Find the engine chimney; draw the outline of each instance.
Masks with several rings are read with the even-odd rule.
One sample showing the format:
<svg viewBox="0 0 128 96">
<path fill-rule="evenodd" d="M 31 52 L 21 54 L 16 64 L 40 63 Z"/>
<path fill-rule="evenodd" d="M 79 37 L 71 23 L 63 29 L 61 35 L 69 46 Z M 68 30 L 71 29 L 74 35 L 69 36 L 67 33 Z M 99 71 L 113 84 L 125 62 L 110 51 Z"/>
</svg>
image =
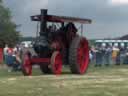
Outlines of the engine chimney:
<svg viewBox="0 0 128 96">
<path fill-rule="evenodd" d="M 47 15 L 47 9 L 41 9 L 41 16 L 40 29 L 40 36 L 41 36 L 45 34 L 46 34 L 47 24 L 47 20 L 46 22 L 45 18 Z"/>
</svg>

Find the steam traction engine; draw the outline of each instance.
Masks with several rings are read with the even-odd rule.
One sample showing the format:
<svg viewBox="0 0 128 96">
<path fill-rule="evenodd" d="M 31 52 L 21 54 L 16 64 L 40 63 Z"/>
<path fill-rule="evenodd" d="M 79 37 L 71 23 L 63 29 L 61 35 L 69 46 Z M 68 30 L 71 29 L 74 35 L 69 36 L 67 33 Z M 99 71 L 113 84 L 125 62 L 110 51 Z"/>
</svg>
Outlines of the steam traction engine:
<svg viewBox="0 0 128 96">
<path fill-rule="evenodd" d="M 85 24 L 90 24 L 91 22 L 91 20 L 87 19 L 85 19 L 69 17 L 60 16 L 48 15 L 46 9 L 42 9 L 41 11 L 41 15 L 39 15 L 31 16 L 32 21 L 40 21 L 40 31 L 39 35 L 36 39 L 33 44 L 33 47 L 35 51 L 37 54 L 37 56 L 33 56 L 30 51 L 26 51 L 24 54 L 23 58 L 22 71 L 24 75 L 31 75 L 32 73 L 32 65 L 37 64 L 39 65 L 42 72 L 47 74 L 50 73 L 57 74 L 61 74 L 62 70 L 62 65 L 65 64 L 69 64 L 70 68 L 72 73 L 77 74 L 82 74 L 86 72 L 88 66 L 89 60 L 89 53 L 88 42 L 85 37 L 80 36 L 77 32 L 78 30 L 74 24 L 72 23 L 74 22 L 82 24 L 87 23 Z M 57 29 L 55 25 L 56 24 L 60 25 L 61 26 Z M 48 24 L 51 23 L 52 25 Z"/>
</svg>

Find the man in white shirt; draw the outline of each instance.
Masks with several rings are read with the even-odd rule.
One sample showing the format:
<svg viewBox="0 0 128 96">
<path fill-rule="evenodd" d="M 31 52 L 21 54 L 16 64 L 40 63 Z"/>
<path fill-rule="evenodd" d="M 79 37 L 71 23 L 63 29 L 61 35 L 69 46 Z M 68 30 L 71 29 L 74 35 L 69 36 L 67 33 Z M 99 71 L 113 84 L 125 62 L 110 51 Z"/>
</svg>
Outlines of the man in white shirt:
<svg viewBox="0 0 128 96">
<path fill-rule="evenodd" d="M 3 49 L 4 53 L 3 51 L 4 57 L 5 64 L 7 61 L 8 49 L 9 49 L 7 44 L 6 43 L 4 50 Z"/>
</svg>

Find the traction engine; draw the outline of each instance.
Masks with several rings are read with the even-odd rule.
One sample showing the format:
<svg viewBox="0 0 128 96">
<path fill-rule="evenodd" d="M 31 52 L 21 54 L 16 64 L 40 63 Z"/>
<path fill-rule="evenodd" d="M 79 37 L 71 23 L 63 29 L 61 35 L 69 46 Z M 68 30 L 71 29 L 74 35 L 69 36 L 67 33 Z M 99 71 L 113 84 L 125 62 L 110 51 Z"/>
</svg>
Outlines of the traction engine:
<svg viewBox="0 0 128 96">
<path fill-rule="evenodd" d="M 89 51 L 88 42 L 86 38 L 82 36 L 78 35 L 78 30 L 75 25 L 74 22 L 82 24 L 81 25 L 81 29 L 83 24 L 90 24 L 92 20 L 88 19 L 83 19 L 79 18 L 62 16 L 48 15 L 47 13 L 47 9 L 41 9 L 41 14 L 39 15 L 31 16 L 31 20 L 34 21 L 39 21 L 40 23 L 40 30 L 39 35 L 35 40 L 33 44 L 33 48 L 37 55 L 35 56 L 33 56 L 31 52 L 28 50 L 24 52 L 23 58 L 22 71 L 24 75 L 32 75 L 32 67 L 34 64 L 38 64 L 39 65 L 42 72 L 46 74 L 52 73 L 55 74 L 61 74 L 62 70 L 62 65 L 67 64 L 70 66 L 70 69 L 72 73 L 77 74 L 84 74 L 86 71 L 88 67 L 89 61 Z M 59 25 L 59 28 L 56 27 L 56 25 Z"/>
</svg>

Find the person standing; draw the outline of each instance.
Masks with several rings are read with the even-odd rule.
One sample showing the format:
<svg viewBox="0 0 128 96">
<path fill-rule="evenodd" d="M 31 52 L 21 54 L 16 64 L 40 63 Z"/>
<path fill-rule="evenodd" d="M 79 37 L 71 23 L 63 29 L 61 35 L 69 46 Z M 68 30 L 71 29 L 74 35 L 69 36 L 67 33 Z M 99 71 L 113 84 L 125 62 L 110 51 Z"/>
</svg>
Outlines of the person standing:
<svg viewBox="0 0 128 96">
<path fill-rule="evenodd" d="M 4 62 L 7 63 L 8 50 L 9 49 L 7 44 L 6 44 L 4 49 L 3 52 L 4 58 Z"/>
<path fill-rule="evenodd" d="M 124 64 L 128 64 L 128 48 L 126 48 L 125 53 L 124 60 Z"/>
<path fill-rule="evenodd" d="M 98 46 L 96 49 L 96 62 L 95 67 L 99 66 L 100 68 L 102 64 L 102 58 L 103 60 L 102 55 L 102 48 Z"/>
<path fill-rule="evenodd" d="M 106 62 L 104 62 L 106 66 L 109 66 L 110 65 L 110 61 L 111 55 L 112 50 L 110 46 L 107 46 L 105 49 L 105 51 L 104 58 L 105 56 L 104 61 Z"/>
<path fill-rule="evenodd" d="M 8 48 L 7 53 L 7 58 L 6 63 L 8 68 L 8 72 L 11 72 L 12 70 L 12 66 L 14 62 L 13 53 L 13 49 L 12 48 Z"/>
<path fill-rule="evenodd" d="M 113 63 L 116 64 L 117 57 L 119 50 L 120 49 L 116 46 L 114 46 L 112 50 L 112 55 Z"/>
<path fill-rule="evenodd" d="M 122 46 L 120 48 L 120 63 L 123 64 L 125 59 L 125 48 L 126 47 Z"/>
<path fill-rule="evenodd" d="M 117 54 L 116 63 L 116 65 L 120 65 L 120 49 Z"/>
<path fill-rule="evenodd" d="M 22 60 L 21 62 L 20 52 L 15 52 L 14 62 L 12 68 L 13 66 L 13 71 L 20 71 L 21 70 L 21 66 Z"/>
<path fill-rule="evenodd" d="M 92 59 L 91 63 L 94 64 L 96 63 L 96 51 L 97 51 L 95 47 L 93 46 L 91 46 L 91 48 L 90 52 L 92 55 Z"/>
</svg>

